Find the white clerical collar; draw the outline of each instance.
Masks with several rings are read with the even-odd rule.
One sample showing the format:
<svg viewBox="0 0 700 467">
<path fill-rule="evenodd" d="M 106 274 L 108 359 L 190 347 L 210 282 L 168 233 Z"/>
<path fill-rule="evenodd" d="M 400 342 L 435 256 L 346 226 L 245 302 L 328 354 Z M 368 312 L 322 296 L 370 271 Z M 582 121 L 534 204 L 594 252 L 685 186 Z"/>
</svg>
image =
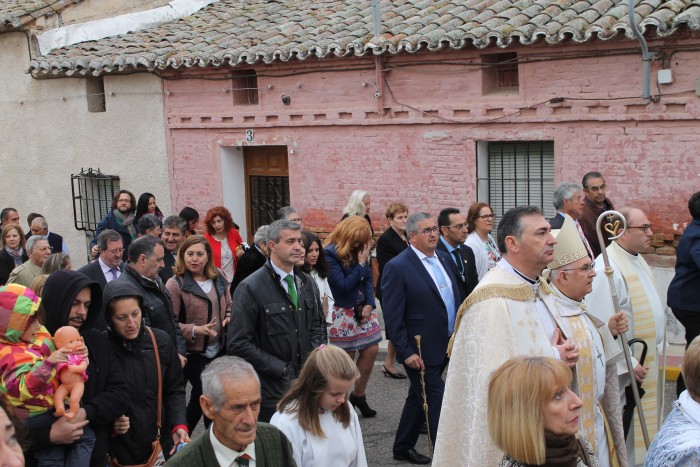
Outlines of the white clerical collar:
<svg viewBox="0 0 700 467">
<path fill-rule="evenodd" d="M 214 425 L 213 423 L 209 429 L 210 438 L 215 455 L 220 466 L 225 467 L 237 467 L 235 460 L 243 454 L 247 454 L 253 460 L 255 460 L 255 443 L 253 442 L 246 446 L 246 448 L 241 452 L 236 451 L 222 444 L 216 437 L 214 431 Z"/>
<path fill-rule="evenodd" d="M 501 257 L 501 260 L 497 263 L 496 267 L 498 267 L 505 271 L 506 271 L 522 279 L 532 286 L 535 287 L 539 284 L 539 277 L 534 280 L 528 277 L 516 269 L 507 261 L 505 257 Z"/>
<path fill-rule="evenodd" d="M 568 297 L 561 291 L 557 288 L 553 282 L 550 282 L 549 285 L 554 291 L 557 299 L 562 302 L 570 308 L 566 310 L 562 310 L 562 316 L 573 316 L 581 314 L 585 312 L 585 304 L 581 301 L 576 301 Z M 578 312 L 574 311 L 578 309 Z"/>
<path fill-rule="evenodd" d="M 680 395 L 678 400 L 681 407 L 684 413 L 693 421 L 698 425 L 700 425 L 700 403 L 696 402 L 690 395 L 686 389 Z"/>
</svg>

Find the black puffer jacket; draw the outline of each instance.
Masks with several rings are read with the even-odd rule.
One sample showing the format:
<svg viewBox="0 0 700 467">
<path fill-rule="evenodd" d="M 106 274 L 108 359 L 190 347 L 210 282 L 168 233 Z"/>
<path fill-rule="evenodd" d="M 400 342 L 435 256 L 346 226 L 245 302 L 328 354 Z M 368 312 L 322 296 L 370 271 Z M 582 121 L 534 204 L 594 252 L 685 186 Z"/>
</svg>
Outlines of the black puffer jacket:
<svg viewBox="0 0 700 467">
<path fill-rule="evenodd" d="M 122 465 L 131 465 L 144 463 L 150 455 L 152 448 L 151 443 L 156 439 L 157 429 L 157 390 L 158 386 L 157 369 L 153 344 L 142 319 L 140 333 L 136 339 L 129 341 L 123 338 L 112 329 L 109 317 L 110 313 L 106 310 L 109 344 L 118 361 L 129 389 L 127 400 L 122 413 L 129 417 L 130 427 L 126 434 L 113 437 L 110 442 L 110 454 L 114 455 Z M 182 370 L 177 352 L 169 336 L 159 329 L 151 328 L 155 336 L 161 365 L 162 391 L 161 444 L 167 458 L 173 445 L 171 431 L 179 424 L 186 428 L 185 405 L 185 389 Z M 111 300 L 117 297 L 125 297 L 138 296 L 140 291 L 128 282 L 116 280 L 109 283 L 105 289 L 105 310 Z"/>
<path fill-rule="evenodd" d="M 318 290 L 314 280 L 307 274 L 296 267 L 294 273 L 298 295 L 299 311 L 294 310 L 291 299 L 280 283 L 280 279 L 271 266 L 269 259 L 266 264 L 243 281 L 236 289 L 233 299 L 232 316 L 229 324 L 227 350 L 228 354 L 241 357 L 251 364 L 258 373 L 261 382 L 262 406 L 266 408 L 274 408 L 291 381 L 296 378 L 309 353 L 315 348 L 326 342 L 326 327 Z"/>
<path fill-rule="evenodd" d="M 167 289 L 158 275 L 154 281 L 150 281 L 141 276 L 129 263 L 124 268 L 123 272 L 117 280 L 130 282 L 139 292 L 143 300 L 142 313 L 147 326 L 159 329 L 163 331 L 170 337 L 174 344 L 178 353 L 184 356 L 187 355 L 186 344 L 173 310 L 171 297 Z"/>
<path fill-rule="evenodd" d="M 127 399 L 127 386 L 120 368 L 106 338 L 92 328 L 97 318 L 104 319 L 100 314 L 102 299 L 102 291 L 98 283 L 93 281 L 83 274 L 73 270 L 60 270 L 53 273 L 47 280 L 42 293 L 42 303 L 46 312 L 46 327 L 53 335 L 59 327 L 67 325 L 72 303 L 76 295 L 85 287 L 91 287 L 91 303 L 86 319 L 80 330 L 89 352 L 88 379 L 85 384 L 85 392 L 82 399 L 82 406 L 85 410 L 89 424 L 96 436 L 96 443 L 92 454 L 91 465 L 103 467 L 106 463 L 108 441 L 116 418 L 123 413 L 124 404 Z M 51 444 L 49 440 L 50 429 L 39 429 L 29 431 L 33 447 L 27 454 L 27 466 L 36 465 L 30 452 L 47 447 Z"/>
</svg>

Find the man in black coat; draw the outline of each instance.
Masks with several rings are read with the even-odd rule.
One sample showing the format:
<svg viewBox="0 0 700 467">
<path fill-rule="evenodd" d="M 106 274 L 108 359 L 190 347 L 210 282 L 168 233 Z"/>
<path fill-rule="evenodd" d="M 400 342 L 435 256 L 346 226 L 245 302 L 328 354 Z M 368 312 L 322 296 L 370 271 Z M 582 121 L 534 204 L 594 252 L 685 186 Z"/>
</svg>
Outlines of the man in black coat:
<svg viewBox="0 0 700 467">
<path fill-rule="evenodd" d="M 65 269 L 54 272 L 47 280 L 42 293 L 42 301 L 46 314 L 46 328 L 53 335 L 60 326 L 72 326 L 78 328 L 88 349 L 90 362 L 87 369 L 88 379 L 85 383 L 85 390 L 79 412 L 75 419 L 69 421 L 64 417 L 58 418 L 50 428 L 30 430 L 31 450 L 25 451 L 28 466 L 36 464 L 31 453 L 51 444 L 70 444 L 81 436 L 83 427 L 88 423 L 96 436 L 96 442 L 92 452 L 91 466 L 104 466 L 107 461 L 107 450 L 109 438 L 113 429 L 114 420 L 122 413 L 124 401 L 127 397 L 127 387 L 120 369 L 105 337 L 93 328 L 93 323 L 101 312 L 102 298 L 102 290 L 98 284 L 79 272 Z"/>
<path fill-rule="evenodd" d="M 440 213 L 438 217 L 438 225 L 441 233 L 440 238 L 437 244 L 437 249 L 450 254 L 450 256 L 455 264 L 457 273 L 457 281 L 460 293 L 461 300 L 459 306 L 473 290 L 476 286 L 478 282 L 478 276 L 475 258 L 473 251 L 470 247 L 464 244 L 468 234 L 466 220 L 457 208 L 445 208 Z"/>
<path fill-rule="evenodd" d="M 169 293 L 158 274 L 159 269 L 163 266 L 165 251 L 162 240 L 148 235 L 136 239 L 129 247 L 129 261 L 125 267 L 123 273 L 118 280 L 131 282 L 140 293 L 143 299 L 142 311 L 146 325 L 155 328 L 160 329 L 169 335 L 178 352 L 183 368 L 186 363 L 186 345 L 183 335 L 173 311 L 172 301 Z"/>
<path fill-rule="evenodd" d="M 268 224 L 258 228 L 254 236 L 254 243 L 252 247 L 248 248 L 238 260 L 235 274 L 230 287 L 231 297 L 240 283 L 254 272 L 263 267 L 267 260 L 268 251 L 267 244 Z"/>
<path fill-rule="evenodd" d="M 228 330 L 227 353 L 244 359 L 254 367 L 260 378 L 262 399 L 258 421 L 269 422 L 276 409 L 276 405 L 290 384 L 298 375 L 309 353 L 327 341 L 325 319 L 317 287 L 313 278 L 294 266 L 304 259 L 304 248 L 299 224 L 283 219 L 271 223 L 268 233 L 268 247 L 270 251 L 270 259 L 266 264 L 243 281 L 238 287 L 233 298 L 232 315 Z"/>
<path fill-rule="evenodd" d="M 184 242 L 187 226 L 187 222 L 179 216 L 172 215 L 166 218 L 163 222 L 163 229 L 161 237 L 163 241 L 165 249 L 164 261 L 164 265 L 160 270 L 158 274 L 165 284 L 173 275 L 173 268 L 176 261 L 180 245 Z"/>
</svg>

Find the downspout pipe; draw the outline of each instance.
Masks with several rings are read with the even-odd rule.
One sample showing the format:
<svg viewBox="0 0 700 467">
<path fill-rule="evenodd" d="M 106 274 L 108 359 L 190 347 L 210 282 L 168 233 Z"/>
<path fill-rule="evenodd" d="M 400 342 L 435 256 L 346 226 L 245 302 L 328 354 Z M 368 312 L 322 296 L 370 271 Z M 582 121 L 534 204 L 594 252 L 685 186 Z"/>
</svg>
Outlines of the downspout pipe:
<svg viewBox="0 0 700 467">
<path fill-rule="evenodd" d="M 375 97 L 377 100 L 377 108 L 379 114 L 384 114 L 384 95 L 383 90 L 384 86 L 383 65 L 384 60 L 382 55 L 374 55 L 375 69 Z M 375 39 L 379 40 L 381 36 L 381 13 L 380 0 L 372 0 L 373 33 Z"/>
<path fill-rule="evenodd" d="M 629 21 L 633 34 L 639 42 L 642 50 L 643 68 L 643 91 L 642 98 L 645 99 L 651 100 L 650 85 L 651 63 L 651 58 L 646 41 L 637 24 L 635 13 L 635 4 L 634 0 L 628 0 L 628 13 Z"/>
</svg>

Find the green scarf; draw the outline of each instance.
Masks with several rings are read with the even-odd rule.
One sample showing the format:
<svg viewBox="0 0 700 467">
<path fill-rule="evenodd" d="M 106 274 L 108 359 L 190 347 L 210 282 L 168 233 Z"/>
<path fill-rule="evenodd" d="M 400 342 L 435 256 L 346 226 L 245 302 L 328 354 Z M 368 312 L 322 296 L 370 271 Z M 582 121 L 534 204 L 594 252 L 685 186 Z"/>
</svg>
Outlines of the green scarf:
<svg viewBox="0 0 700 467">
<path fill-rule="evenodd" d="M 131 237 L 132 240 L 134 240 L 138 237 L 138 233 L 133 225 L 134 217 L 133 213 L 129 213 L 127 217 L 117 209 L 113 209 L 113 214 L 118 224 L 126 228 Z"/>
</svg>

